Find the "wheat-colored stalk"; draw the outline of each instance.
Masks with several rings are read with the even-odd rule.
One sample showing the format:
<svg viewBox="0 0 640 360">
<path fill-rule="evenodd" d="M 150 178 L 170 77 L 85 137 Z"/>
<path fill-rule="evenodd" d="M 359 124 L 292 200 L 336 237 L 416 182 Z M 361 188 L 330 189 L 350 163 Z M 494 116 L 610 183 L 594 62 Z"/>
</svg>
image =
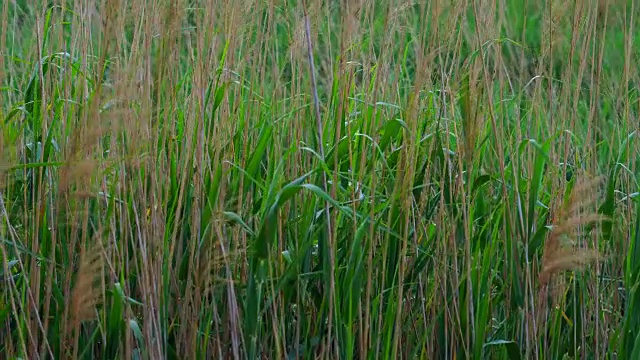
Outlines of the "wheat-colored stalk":
<svg viewBox="0 0 640 360">
<path fill-rule="evenodd" d="M 77 271 L 76 280 L 71 293 L 71 298 L 69 315 L 65 336 L 67 343 L 70 347 L 67 351 L 67 355 L 77 359 L 78 344 L 80 332 L 80 326 L 82 322 L 91 320 L 96 317 L 96 307 L 101 301 L 103 297 L 100 286 L 104 269 L 104 258 L 100 244 L 97 242 L 92 245 L 82 249 L 80 255 L 80 263 Z"/>
<path fill-rule="evenodd" d="M 96 314 L 95 309 L 102 299 L 102 295 L 100 289 L 100 282 L 102 278 L 104 268 L 103 255 L 99 245 L 97 244 L 82 251 L 75 285 L 72 291 L 71 304 L 71 319 L 73 327 L 77 329 L 81 322 L 94 319 Z"/>
<path fill-rule="evenodd" d="M 600 254 L 597 250 L 576 246 L 574 240 L 576 230 L 581 226 L 598 222 L 608 219 L 604 216 L 588 210 L 596 201 L 597 187 L 601 182 L 601 177 L 577 184 L 568 200 L 560 210 L 552 229 L 544 245 L 542 261 L 542 268 L 539 274 L 539 316 L 543 316 L 546 310 L 548 292 L 550 285 L 554 280 L 556 275 L 562 272 L 580 269 L 599 258 Z"/>
</svg>

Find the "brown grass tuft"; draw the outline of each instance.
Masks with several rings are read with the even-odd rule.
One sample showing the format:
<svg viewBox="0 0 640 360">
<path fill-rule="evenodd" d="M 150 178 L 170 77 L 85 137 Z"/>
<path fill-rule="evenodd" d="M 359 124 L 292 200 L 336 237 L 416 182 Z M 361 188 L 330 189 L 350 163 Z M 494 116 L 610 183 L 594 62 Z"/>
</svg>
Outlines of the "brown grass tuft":
<svg viewBox="0 0 640 360">
<path fill-rule="evenodd" d="M 95 318 L 95 307 L 100 303 L 101 299 L 100 283 L 103 273 L 103 257 L 99 244 L 97 244 L 82 251 L 75 285 L 72 291 L 71 304 L 71 314 L 73 327 L 76 328 L 81 322 L 91 320 Z"/>
<path fill-rule="evenodd" d="M 547 57 L 556 52 L 557 48 L 565 38 L 567 24 L 571 17 L 569 17 L 572 6 L 570 2 L 565 0 L 554 0 L 547 5 L 549 8 L 545 12 L 544 24 L 542 34 L 542 39 L 543 45 L 541 48 L 542 57 L 546 59 Z"/>
<path fill-rule="evenodd" d="M 589 249 L 575 245 L 576 230 L 582 226 L 605 220 L 606 217 L 588 210 L 595 202 L 597 198 L 597 188 L 601 182 L 601 177 L 591 180 L 579 183 L 572 191 L 571 195 L 561 208 L 543 248 L 542 269 L 539 275 L 539 283 L 540 287 L 539 298 L 540 309 L 544 312 L 549 288 L 556 275 L 564 271 L 577 270 L 598 259 L 600 255 L 596 249 Z M 557 294 L 561 291 L 553 291 Z"/>
</svg>

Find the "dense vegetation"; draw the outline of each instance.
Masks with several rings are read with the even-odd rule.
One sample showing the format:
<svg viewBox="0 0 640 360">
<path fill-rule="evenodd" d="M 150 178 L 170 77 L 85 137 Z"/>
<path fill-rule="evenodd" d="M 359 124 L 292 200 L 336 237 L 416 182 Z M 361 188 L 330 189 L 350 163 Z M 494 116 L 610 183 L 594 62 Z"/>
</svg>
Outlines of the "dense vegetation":
<svg viewBox="0 0 640 360">
<path fill-rule="evenodd" d="M 640 106 L 640 5 L 634 0 L 315 1 L 81 0 L 9 0 L 0 3 L 0 280 L 0 357 L 10 359 L 118 359 L 293 358 L 374 359 L 640 359 L 640 148 L 638 137 Z"/>
</svg>

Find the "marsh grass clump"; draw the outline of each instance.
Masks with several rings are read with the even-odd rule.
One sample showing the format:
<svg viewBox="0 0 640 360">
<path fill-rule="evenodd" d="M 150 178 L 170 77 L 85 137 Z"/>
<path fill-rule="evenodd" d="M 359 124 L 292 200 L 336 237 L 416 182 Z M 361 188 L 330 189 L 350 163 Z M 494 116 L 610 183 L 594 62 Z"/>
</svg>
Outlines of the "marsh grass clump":
<svg viewBox="0 0 640 360">
<path fill-rule="evenodd" d="M 597 222 L 610 220 L 606 217 L 591 208 L 597 200 L 598 186 L 602 184 L 602 177 L 590 181 L 578 182 L 576 186 L 572 188 L 569 196 L 559 209 L 547 239 L 544 244 L 541 265 L 542 269 L 539 275 L 540 297 L 540 310 L 544 313 L 549 288 L 558 275 L 565 271 L 577 270 L 599 259 L 600 254 L 597 249 L 591 249 L 576 242 L 576 235 L 577 231 Z M 562 292 L 555 289 L 556 294 Z"/>
<path fill-rule="evenodd" d="M 77 269 L 74 275 L 75 279 L 67 310 L 69 320 L 67 322 L 67 334 L 74 334 L 73 336 L 67 335 L 65 343 L 68 345 L 77 343 L 80 335 L 82 323 L 96 320 L 99 311 L 98 307 L 103 306 L 104 296 L 104 279 L 105 273 L 104 254 L 99 242 L 89 247 L 83 247 L 79 255 Z M 66 357 L 78 358 L 77 347 L 72 347 L 63 350 Z"/>
<path fill-rule="evenodd" d="M 634 1 L 328 1 L 139 1 L 14 1 L 0 2 L 0 356 L 30 359 L 300 359 L 497 359 L 636 358 L 640 350 L 640 294 L 639 146 L 638 142 L 640 31 Z"/>
</svg>

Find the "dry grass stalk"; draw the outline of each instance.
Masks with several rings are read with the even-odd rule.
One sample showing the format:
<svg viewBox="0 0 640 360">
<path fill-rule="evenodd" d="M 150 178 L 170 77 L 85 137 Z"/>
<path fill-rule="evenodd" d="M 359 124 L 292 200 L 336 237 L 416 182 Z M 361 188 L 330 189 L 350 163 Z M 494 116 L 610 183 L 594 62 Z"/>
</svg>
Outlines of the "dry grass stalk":
<svg viewBox="0 0 640 360">
<path fill-rule="evenodd" d="M 80 256 L 80 262 L 75 285 L 72 291 L 71 304 L 72 327 L 76 328 L 81 322 L 91 320 L 95 318 L 95 307 L 100 303 L 101 299 L 100 283 L 103 275 L 103 257 L 99 244 L 97 244 L 89 248 L 83 250 Z"/>
<path fill-rule="evenodd" d="M 462 129 L 464 142 L 461 150 L 468 165 L 473 161 L 473 156 L 477 141 L 484 126 L 481 105 L 484 96 L 483 92 L 482 73 L 482 59 L 477 57 L 468 64 L 468 82 L 464 83 L 462 91 L 467 93 L 463 100 L 463 105 L 464 109 L 463 116 L 463 124 Z"/>
<path fill-rule="evenodd" d="M 543 59 L 545 59 L 553 53 L 554 53 L 562 40 L 563 42 L 565 38 L 562 34 L 566 33 L 565 30 L 567 22 L 570 18 L 570 11 L 572 7 L 571 3 L 565 0 L 555 0 L 548 3 L 549 8 L 545 11 L 545 15 L 542 36 L 543 45 L 541 48 L 541 54 Z"/>
<path fill-rule="evenodd" d="M 4 188 L 6 184 L 6 180 L 5 178 L 7 173 L 10 168 L 10 166 L 9 162 L 3 159 L 2 154 L 0 149 L 0 190 Z"/>
<path fill-rule="evenodd" d="M 577 270 L 598 259 L 600 255 L 597 250 L 576 246 L 573 240 L 577 229 L 581 226 L 605 220 L 606 217 L 597 213 L 589 212 L 588 208 L 595 204 L 597 191 L 596 187 L 601 183 L 601 177 L 592 180 L 577 184 L 568 200 L 560 210 L 543 250 L 542 269 L 539 275 L 539 309 L 544 313 L 549 286 L 555 279 L 555 275 L 565 271 Z M 561 294 L 563 291 L 554 291 L 554 294 Z"/>
</svg>

